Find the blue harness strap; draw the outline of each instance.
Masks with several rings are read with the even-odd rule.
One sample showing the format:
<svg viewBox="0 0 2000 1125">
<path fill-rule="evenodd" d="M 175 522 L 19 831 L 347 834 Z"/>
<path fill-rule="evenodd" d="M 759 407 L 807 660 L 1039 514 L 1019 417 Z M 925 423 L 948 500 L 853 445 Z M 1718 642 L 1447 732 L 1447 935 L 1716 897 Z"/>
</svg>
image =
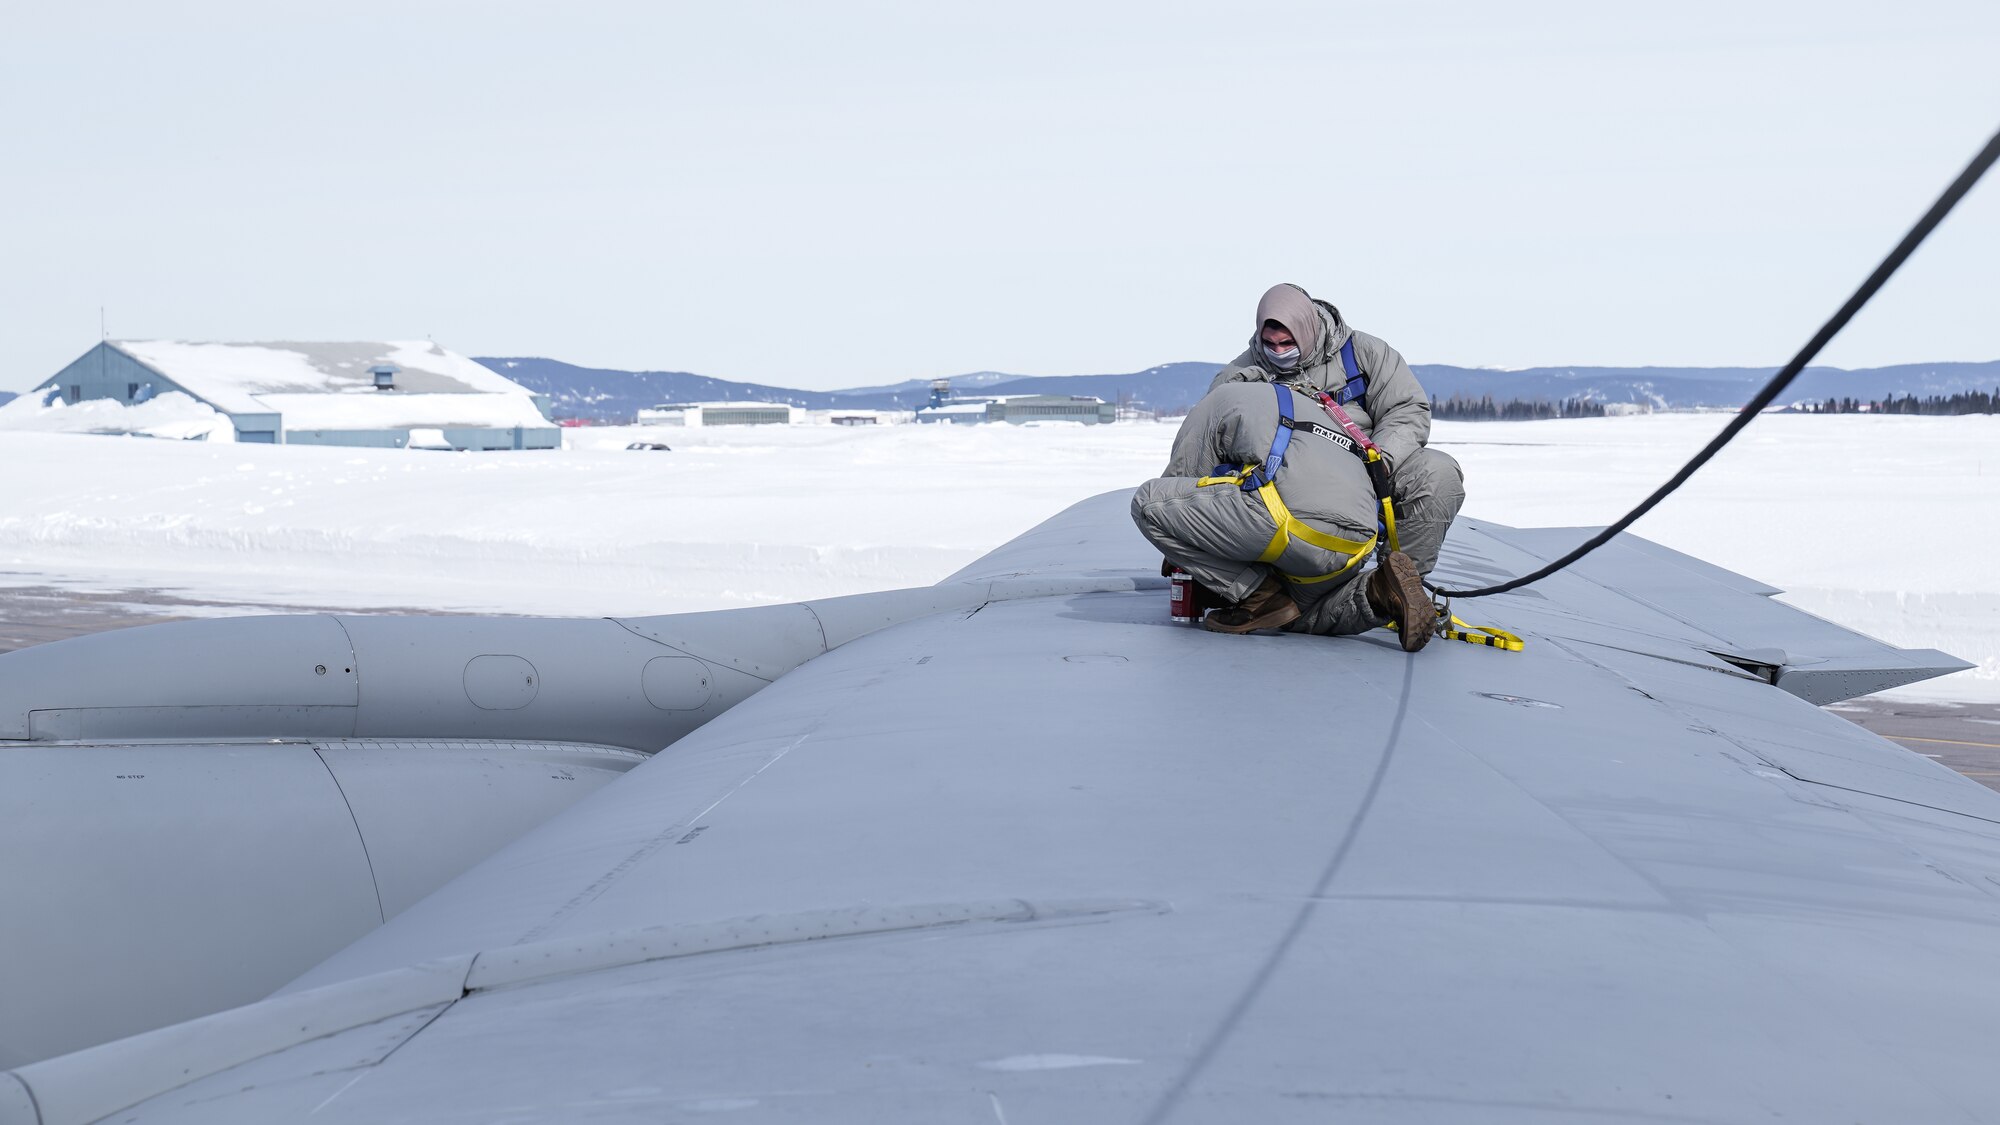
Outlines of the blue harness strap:
<svg viewBox="0 0 2000 1125">
<path fill-rule="evenodd" d="M 1253 474 L 1247 476 L 1240 487 L 1247 492 L 1252 492 L 1273 481 L 1282 463 L 1293 433 L 1292 424 L 1295 418 L 1293 397 L 1289 388 L 1281 383 L 1272 383 L 1277 395 L 1280 418 L 1269 452 Z"/>
<path fill-rule="evenodd" d="M 1244 472 L 1242 467 L 1218 464 L 1212 474 L 1217 477 L 1241 475 L 1239 486 L 1244 492 L 1254 492 L 1273 481 L 1282 463 L 1292 437 L 1295 422 L 1294 401 L 1291 390 L 1284 384 L 1274 383 L 1280 415 L 1271 446 L 1262 462 L 1251 472 Z"/>
<path fill-rule="evenodd" d="M 1340 355 L 1346 379 L 1345 386 L 1333 397 L 1338 404 L 1345 405 L 1363 397 L 1367 390 L 1367 374 L 1361 371 L 1354 353 L 1353 337 L 1351 333 L 1340 349 Z"/>
</svg>

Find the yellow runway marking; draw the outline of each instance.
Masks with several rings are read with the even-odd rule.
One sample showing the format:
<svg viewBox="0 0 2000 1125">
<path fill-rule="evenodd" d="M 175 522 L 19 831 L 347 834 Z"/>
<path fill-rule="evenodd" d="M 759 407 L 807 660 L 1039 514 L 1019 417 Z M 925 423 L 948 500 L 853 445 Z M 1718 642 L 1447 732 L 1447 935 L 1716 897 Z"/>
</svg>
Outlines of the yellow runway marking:
<svg viewBox="0 0 2000 1125">
<path fill-rule="evenodd" d="M 1924 738 L 1912 736 L 1884 735 L 1893 741 L 1906 742 L 1916 742 L 2000 749 L 2000 743 L 1996 743 L 1930 738 Z"/>
</svg>

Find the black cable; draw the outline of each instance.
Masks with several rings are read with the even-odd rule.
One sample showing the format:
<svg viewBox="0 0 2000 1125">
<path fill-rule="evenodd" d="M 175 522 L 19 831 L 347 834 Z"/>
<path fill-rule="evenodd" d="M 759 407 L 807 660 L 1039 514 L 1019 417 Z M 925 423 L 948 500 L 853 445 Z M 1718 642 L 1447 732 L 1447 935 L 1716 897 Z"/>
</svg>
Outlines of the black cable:
<svg viewBox="0 0 2000 1125">
<path fill-rule="evenodd" d="M 1449 598 L 1473 598 L 1506 592 L 1536 582 L 1576 562 L 1619 534 L 1676 490 L 1738 434 L 1793 381 L 1802 370 L 1886 282 L 2000 157 L 2000 133 L 1996 133 L 1887 257 L 1793 359 L 1735 417 L 1708 445 L 1693 457 L 1674 476 L 1630 512 L 1563 557 L 1527 575 L 1495 585 L 1469 590 L 1447 590 L 1426 584 L 1437 595 Z"/>
</svg>

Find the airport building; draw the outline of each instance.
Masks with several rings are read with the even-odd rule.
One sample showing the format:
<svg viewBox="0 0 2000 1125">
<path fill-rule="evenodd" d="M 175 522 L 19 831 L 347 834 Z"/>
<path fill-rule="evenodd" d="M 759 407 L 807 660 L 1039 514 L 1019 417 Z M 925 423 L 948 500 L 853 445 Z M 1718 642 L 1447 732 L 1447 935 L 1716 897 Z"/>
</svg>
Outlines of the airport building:
<svg viewBox="0 0 2000 1125">
<path fill-rule="evenodd" d="M 755 401 L 684 403 L 663 404 L 638 411 L 636 421 L 640 425 L 703 426 L 790 424 L 799 421 L 803 411 L 783 403 Z"/>
<path fill-rule="evenodd" d="M 1094 396 L 1054 395 L 1011 395 L 996 397 L 988 406 L 988 420 L 1013 423 L 1041 421 L 1063 421 L 1097 424 L 1110 423 L 1116 419 L 1116 406 Z"/>
<path fill-rule="evenodd" d="M 976 398 L 953 398 L 919 409 L 914 416 L 919 423 L 981 423 L 1002 422 L 1018 424 L 1032 422 L 1059 421 L 1092 424 L 1110 423 L 1116 419 L 1116 406 L 1093 396 L 1051 395 L 1007 395 Z"/>
<path fill-rule="evenodd" d="M 104 411 L 106 432 L 140 432 L 142 419 L 166 404 L 170 395 L 181 414 L 206 408 L 217 416 L 219 430 L 242 442 L 402 448 L 410 446 L 417 430 L 419 447 L 470 450 L 559 448 L 561 432 L 549 418 L 549 401 L 476 362 L 428 342 L 213 343 L 149 340 L 102 342 L 28 393 L 41 399 L 41 406 L 98 404 L 129 406 L 134 428 L 119 430 L 119 410 Z"/>
<path fill-rule="evenodd" d="M 841 408 L 837 409 L 816 409 L 807 411 L 805 421 L 817 424 L 821 423 L 845 427 L 897 425 L 912 422 L 912 412 L 908 410 L 857 408 Z"/>
</svg>

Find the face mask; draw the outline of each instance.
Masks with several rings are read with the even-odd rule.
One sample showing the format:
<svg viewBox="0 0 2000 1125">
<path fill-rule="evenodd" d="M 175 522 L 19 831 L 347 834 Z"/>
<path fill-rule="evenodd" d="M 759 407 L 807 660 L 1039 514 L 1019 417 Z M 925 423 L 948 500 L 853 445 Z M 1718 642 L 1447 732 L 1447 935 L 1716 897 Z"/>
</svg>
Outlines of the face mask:
<svg viewBox="0 0 2000 1125">
<path fill-rule="evenodd" d="M 1277 371 L 1289 371 L 1295 369 L 1300 359 L 1300 349 L 1296 346 L 1279 349 L 1275 349 L 1265 343 L 1261 348 L 1266 359 Z"/>
</svg>

